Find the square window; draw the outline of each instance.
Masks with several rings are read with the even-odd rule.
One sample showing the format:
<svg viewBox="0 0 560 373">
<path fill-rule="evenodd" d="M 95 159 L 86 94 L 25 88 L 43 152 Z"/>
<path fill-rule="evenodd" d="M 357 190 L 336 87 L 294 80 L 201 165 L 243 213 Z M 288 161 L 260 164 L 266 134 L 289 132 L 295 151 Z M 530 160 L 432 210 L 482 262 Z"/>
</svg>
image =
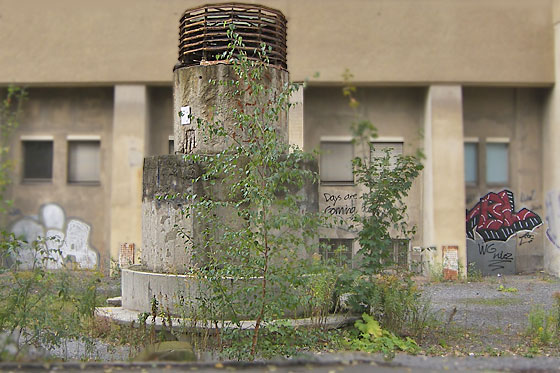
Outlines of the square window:
<svg viewBox="0 0 560 373">
<path fill-rule="evenodd" d="M 393 249 L 393 259 L 394 263 L 397 267 L 404 268 L 408 268 L 408 256 L 410 241 L 407 239 L 392 239 Z"/>
<path fill-rule="evenodd" d="M 403 142 L 372 142 L 370 148 L 370 161 L 379 158 L 385 158 L 387 150 L 390 156 L 389 161 L 389 169 L 394 169 L 396 165 L 397 156 L 403 154 Z"/>
<path fill-rule="evenodd" d="M 464 143 L 464 161 L 465 183 L 470 184 L 477 184 L 478 178 L 478 144 L 473 142 L 469 143 Z"/>
<path fill-rule="evenodd" d="M 22 142 L 23 148 L 23 156 L 24 160 L 23 165 L 23 177 L 24 181 L 49 181 L 52 179 L 53 159 L 53 141 L 26 141 L 28 140 Z"/>
<path fill-rule="evenodd" d="M 352 166 L 352 160 L 354 151 L 352 142 L 321 142 L 320 151 L 320 176 L 321 182 L 330 183 L 346 183 L 350 184 L 354 182 Z"/>
<path fill-rule="evenodd" d="M 322 255 L 324 261 L 330 260 L 334 262 L 339 265 L 347 264 L 351 264 L 352 256 L 352 251 L 353 239 L 320 239 L 320 243 Z"/>
<path fill-rule="evenodd" d="M 91 141 L 69 141 L 68 156 L 68 182 L 73 183 L 99 183 L 100 179 L 100 141 Z"/>
<path fill-rule="evenodd" d="M 509 143 L 486 143 L 486 182 L 489 184 L 507 184 L 509 180 L 509 168 L 508 151 Z"/>
</svg>

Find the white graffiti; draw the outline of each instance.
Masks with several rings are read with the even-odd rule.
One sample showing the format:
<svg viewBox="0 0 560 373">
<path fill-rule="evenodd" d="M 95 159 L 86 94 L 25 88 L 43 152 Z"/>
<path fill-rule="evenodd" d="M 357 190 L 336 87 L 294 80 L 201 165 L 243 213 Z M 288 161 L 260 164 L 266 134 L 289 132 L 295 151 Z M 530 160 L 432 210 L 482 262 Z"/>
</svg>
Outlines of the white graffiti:
<svg viewBox="0 0 560 373">
<path fill-rule="evenodd" d="M 557 191 L 548 191 L 546 198 L 546 218 L 547 226 L 546 235 L 550 242 L 560 249 L 560 193 Z"/>
<path fill-rule="evenodd" d="M 22 263 L 23 268 L 28 268 L 35 264 L 40 263 L 50 269 L 60 268 L 66 263 L 75 263 L 81 268 L 95 269 L 98 264 L 98 253 L 89 245 L 90 226 L 82 221 L 75 219 L 66 220 L 64 210 L 56 204 L 51 203 L 42 206 L 37 216 L 30 216 L 20 219 L 13 224 L 11 230 L 16 236 L 24 239 L 27 243 L 22 249 L 17 259 Z"/>
</svg>

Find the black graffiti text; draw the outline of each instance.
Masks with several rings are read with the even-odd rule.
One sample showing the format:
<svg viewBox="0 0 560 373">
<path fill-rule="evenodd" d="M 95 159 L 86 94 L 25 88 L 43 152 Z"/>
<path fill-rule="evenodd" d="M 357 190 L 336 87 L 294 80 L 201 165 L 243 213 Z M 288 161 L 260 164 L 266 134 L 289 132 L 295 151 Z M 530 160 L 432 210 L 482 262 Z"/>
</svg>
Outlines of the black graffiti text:
<svg viewBox="0 0 560 373">
<path fill-rule="evenodd" d="M 519 236 L 519 244 L 520 246 L 526 244 L 533 242 L 534 238 L 534 234 L 531 233 L 531 232 L 527 232 Z"/>
<path fill-rule="evenodd" d="M 499 250 L 493 242 L 488 243 L 482 242 L 477 242 L 479 254 L 483 256 L 487 255 L 491 255 L 491 258 L 488 262 L 488 266 L 491 271 L 495 271 L 500 269 L 504 269 L 506 264 L 512 263 L 514 259 L 513 253 L 502 250 Z"/>
<path fill-rule="evenodd" d="M 522 192 L 521 194 L 520 201 L 523 202 L 533 201 L 535 199 L 536 195 L 536 191 L 534 190 L 533 190 L 528 194 Z"/>
<path fill-rule="evenodd" d="M 356 212 L 356 207 L 352 205 L 336 206 L 330 206 L 330 205 L 325 208 L 324 212 L 331 215 L 348 215 L 355 214 Z"/>
</svg>

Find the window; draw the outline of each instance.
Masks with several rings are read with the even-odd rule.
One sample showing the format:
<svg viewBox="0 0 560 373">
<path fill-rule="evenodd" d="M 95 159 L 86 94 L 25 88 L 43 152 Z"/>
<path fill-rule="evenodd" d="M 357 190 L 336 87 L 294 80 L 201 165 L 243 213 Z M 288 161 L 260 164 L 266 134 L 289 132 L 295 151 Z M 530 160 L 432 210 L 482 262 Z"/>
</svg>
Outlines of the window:
<svg viewBox="0 0 560 373">
<path fill-rule="evenodd" d="M 169 139 L 168 142 L 168 154 L 175 154 L 174 147 L 174 139 Z"/>
<path fill-rule="evenodd" d="M 407 239 L 392 239 L 393 251 L 393 259 L 394 263 L 397 267 L 404 268 L 408 268 L 408 256 L 410 241 Z"/>
<path fill-rule="evenodd" d="M 353 144 L 349 141 L 322 141 L 320 148 L 320 178 L 322 183 L 353 183 L 352 160 L 354 151 L 353 148 Z"/>
<path fill-rule="evenodd" d="M 478 143 L 474 142 L 466 142 L 464 145 L 464 165 L 465 179 L 465 183 L 470 184 L 476 184 L 478 180 Z"/>
<path fill-rule="evenodd" d="M 486 182 L 489 184 L 508 184 L 509 178 L 508 143 L 502 142 L 486 142 Z"/>
<path fill-rule="evenodd" d="M 68 156 L 68 182 L 73 183 L 99 183 L 100 179 L 100 140 L 89 140 L 87 141 L 69 141 Z"/>
<path fill-rule="evenodd" d="M 466 186 L 496 186 L 494 185 L 504 186 L 509 183 L 509 140 L 506 138 L 487 138 L 479 143 L 477 138 L 471 138 L 470 140 L 466 140 L 464 144 L 464 174 Z"/>
<path fill-rule="evenodd" d="M 387 150 L 390 155 L 389 164 L 389 168 L 392 170 L 396 166 L 397 156 L 402 155 L 403 151 L 403 142 L 372 142 L 370 150 L 370 162 L 377 158 L 381 158 L 385 157 Z"/>
<path fill-rule="evenodd" d="M 53 140 L 25 140 L 22 142 L 23 148 L 23 181 L 49 181 L 52 179 L 53 159 Z"/>
<path fill-rule="evenodd" d="M 352 257 L 352 251 L 353 239 L 320 239 L 320 246 L 321 246 L 323 261 L 332 260 L 339 265 L 351 263 Z"/>
</svg>

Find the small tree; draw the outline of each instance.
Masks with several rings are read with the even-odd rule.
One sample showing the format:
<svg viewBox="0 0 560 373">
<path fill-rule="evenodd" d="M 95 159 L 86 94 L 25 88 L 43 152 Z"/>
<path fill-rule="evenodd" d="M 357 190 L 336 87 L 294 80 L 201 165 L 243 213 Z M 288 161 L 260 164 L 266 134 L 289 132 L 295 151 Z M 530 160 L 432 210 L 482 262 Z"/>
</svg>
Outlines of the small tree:
<svg viewBox="0 0 560 373">
<path fill-rule="evenodd" d="M 361 157 L 355 157 L 352 162 L 356 183 L 364 189 L 362 196 L 362 213 L 354 215 L 353 222 L 358 232 L 360 263 L 355 271 L 343 279 L 344 287 L 351 295 L 348 302 L 355 311 L 371 313 L 380 319 L 381 325 L 397 332 L 404 327 L 404 322 L 417 306 L 418 293 L 410 280 L 402 282 L 391 278 L 377 278 L 386 269 L 393 265 L 393 239 L 411 239 L 416 231 L 416 227 L 409 225 L 407 221 L 407 207 L 404 202 L 407 197 L 413 182 L 423 168 L 421 163 L 422 155 L 420 151 L 415 155 L 392 155 L 390 149 L 385 149 L 382 156 L 373 156 L 374 144 L 370 141 L 377 137 L 377 128 L 368 120 L 361 119 L 357 112 L 359 103 L 355 96 L 356 88 L 348 83 L 352 76 L 347 70 L 344 77 L 347 84 L 343 90 L 344 96 L 348 98 L 350 107 L 354 110 L 355 118 L 351 128 L 354 136 L 354 142 Z"/>
<path fill-rule="evenodd" d="M 365 190 L 361 197 L 363 206 L 362 213 L 354 215 L 354 221 L 359 229 L 358 234 L 360 249 L 358 253 L 362 255 L 363 260 L 359 270 L 362 274 L 371 275 L 378 274 L 385 268 L 393 264 L 392 256 L 393 252 L 393 238 L 410 238 L 416 233 L 416 227 L 408 225 L 407 218 L 407 207 L 404 202 L 412 186 L 413 182 L 423 168 L 420 160 L 424 157 L 419 150 L 415 155 L 391 154 L 392 149 L 383 149 L 383 156 L 373 156 L 374 144 L 370 141 L 378 137 L 377 129 L 368 119 L 361 119 L 357 111 L 360 102 L 355 98 L 356 87 L 350 84 L 353 75 L 346 69 L 343 77 L 346 84 L 343 90 L 343 95 L 348 98 L 350 107 L 354 112 L 355 120 L 352 124 L 353 142 L 358 147 L 360 155 L 352 159 L 354 177 L 357 184 L 363 186 Z"/>
<path fill-rule="evenodd" d="M 198 128 L 206 135 L 203 141 L 221 140 L 228 146 L 215 155 L 192 154 L 185 157 L 203 167 L 203 174 L 194 182 L 204 184 L 209 192 L 193 196 L 188 212 L 201 228 L 202 239 L 193 241 L 193 251 L 200 266 L 195 271 L 210 289 L 203 303 L 215 325 L 229 319 L 240 327 L 240 318 L 256 320 L 251 340 L 250 354 L 254 357 L 258 348 L 260 328 L 272 320 L 295 313 L 299 302 L 298 290 L 303 281 L 308 259 L 307 250 L 313 251 L 320 215 L 302 211 L 302 189 L 305 184 L 317 181 L 315 172 L 305 166 L 314 158 L 289 144 L 284 134 L 277 127 L 290 106 L 289 97 L 299 86 L 288 82 L 282 87 L 267 85 L 268 48 L 263 43 L 251 56 L 247 54 L 241 38 L 231 26 L 227 33 L 231 39 L 228 51 L 220 57 L 231 65 L 235 75 L 234 79 L 210 83 L 234 88 L 227 93 L 235 104 L 235 108 L 227 108 L 234 120 L 226 126 L 220 121 L 209 122 L 196 118 Z"/>
</svg>

